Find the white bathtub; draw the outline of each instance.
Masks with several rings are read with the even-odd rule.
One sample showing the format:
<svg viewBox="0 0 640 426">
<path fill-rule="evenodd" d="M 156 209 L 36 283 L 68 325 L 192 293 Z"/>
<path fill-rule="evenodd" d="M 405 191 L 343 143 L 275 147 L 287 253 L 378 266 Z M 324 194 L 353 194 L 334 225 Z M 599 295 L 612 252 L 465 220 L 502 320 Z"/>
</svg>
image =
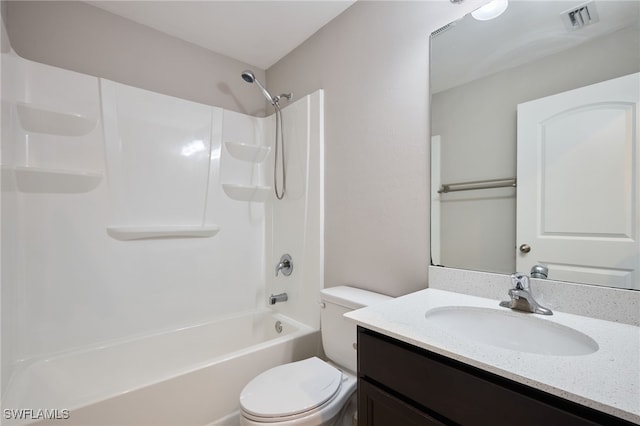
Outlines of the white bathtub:
<svg viewBox="0 0 640 426">
<path fill-rule="evenodd" d="M 238 396 L 245 384 L 259 373 L 276 365 L 305 358 L 316 354 L 320 340 L 318 331 L 265 309 L 173 331 L 76 351 L 37 361 L 23 367 L 12 377 L 7 393 L 2 402 L 2 424 L 33 423 L 33 419 L 52 416 L 58 419 L 38 421 L 37 425 L 188 425 L 233 424 L 238 407 Z M 276 330 L 278 321 L 282 326 L 281 333 Z M 23 421 L 14 421 L 16 417 L 23 417 Z M 25 409 L 28 411 L 6 411 Z"/>
</svg>

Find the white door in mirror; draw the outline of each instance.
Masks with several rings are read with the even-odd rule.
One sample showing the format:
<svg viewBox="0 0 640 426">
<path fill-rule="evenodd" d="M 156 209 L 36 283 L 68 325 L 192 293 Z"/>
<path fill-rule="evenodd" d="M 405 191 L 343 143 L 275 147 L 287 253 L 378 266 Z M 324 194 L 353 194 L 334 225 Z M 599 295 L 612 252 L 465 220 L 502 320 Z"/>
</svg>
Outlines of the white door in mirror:
<svg viewBox="0 0 640 426">
<path fill-rule="evenodd" d="M 637 143 L 640 138 L 640 72 L 518 105 L 517 194 L 517 248 L 528 244 L 530 251 L 516 250 L 517 271 L 528 272 L 534 264 L 543 264 L 549 267 L 549 279 L 572 281 L 623 288 L 640 288 L 640 246 L 639 241 L 640 215 L 640 148 Z"/>
</svg>

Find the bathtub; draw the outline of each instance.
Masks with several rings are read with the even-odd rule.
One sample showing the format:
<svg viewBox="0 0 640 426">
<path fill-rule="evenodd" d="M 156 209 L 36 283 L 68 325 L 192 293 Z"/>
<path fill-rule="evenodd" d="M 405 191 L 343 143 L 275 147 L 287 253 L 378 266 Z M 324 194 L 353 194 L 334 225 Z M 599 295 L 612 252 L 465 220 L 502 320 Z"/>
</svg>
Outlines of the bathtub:
<svg viewBox="0 0 640 426">
<path fill-rule="evenodd" d="M 244 385 L 262 371 L 280 364 L 306 358 L 317 354 L 320 340 L 319 331 L 288 318 L 264 309 L 171 331 L 74 351 L 35 361 L 18 369 L 12 378 L 2 402 L 2 424 L 73 425 L 237 425 L 238 397 Z"/>
</svg>

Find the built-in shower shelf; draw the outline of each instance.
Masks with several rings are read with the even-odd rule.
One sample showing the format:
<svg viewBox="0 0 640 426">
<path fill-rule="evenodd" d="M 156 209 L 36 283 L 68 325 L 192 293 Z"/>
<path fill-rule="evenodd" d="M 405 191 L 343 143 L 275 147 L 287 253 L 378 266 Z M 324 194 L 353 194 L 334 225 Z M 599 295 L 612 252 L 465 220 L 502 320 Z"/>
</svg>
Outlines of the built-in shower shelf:
<svg viewBox="0 0 640 426">
<path fill-rule="evenodd" d="M 30 166 L 17 166 L 13 168 L 15 175 L 17 189 L 22 192 L 39 193 L 78 193 L 87 192 L 97 187 L 102 177 L 102 173 L 93 171 L 58 169 L 53 169 Z"/>
<path fill-rule="evenodd" d="M 52 109 L 26 103 L 20 102 L 16 104 L 19 120 L 22 127 L 26 131 L 31 132 L 65 136 L 82 136 L 91 132 L 96 126 L 97 122 L 97 118 L 92 118 L 77 114 L 52 110 Z"/>
<path fill-rule="evenodd" d="M 265 186 L 240 185 L 238 184 L 223 184 L 223 189 L 229 198 L 240 201 L 249 201 L 262 202 L 266 201 L 271 190 L 271 187 Z"/>
<path fill-rule="evenodd" d="M 158 226 L 152 227 L 130 226 L 107 227 L 107 233 L 115 239 L 122 240 L 159 239 L 164 238 L 205 238 L 215 236 L 219 231 L 221 227 L 214 225 L 209 225 L 205 226 Z"/>
<path fill-rule="evenodd" d="M 233 157 L 244 161 L 248 161 L 258 163 L 264 161 L 266 157 L 270 150 L 270 147 L 269 147 L 239 143 L 225 142 L 226 149 Z"/>
</svg>

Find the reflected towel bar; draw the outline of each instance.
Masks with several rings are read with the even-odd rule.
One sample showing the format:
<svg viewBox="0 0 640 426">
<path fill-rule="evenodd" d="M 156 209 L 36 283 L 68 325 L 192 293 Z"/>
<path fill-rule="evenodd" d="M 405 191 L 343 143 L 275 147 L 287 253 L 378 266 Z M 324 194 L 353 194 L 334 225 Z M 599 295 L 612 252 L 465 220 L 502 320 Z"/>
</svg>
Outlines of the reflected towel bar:
<svg viewBox="0 0 640 426">
<path fill-rule="evenodd" d="M 442 184 L 437 193 L 445 193 L 461 191 L 507 187 L 516 187 L 516 178 L 506 178 L 502 179 L 497 179 L 473 181 L 447 184 Z"/>
</svg>

